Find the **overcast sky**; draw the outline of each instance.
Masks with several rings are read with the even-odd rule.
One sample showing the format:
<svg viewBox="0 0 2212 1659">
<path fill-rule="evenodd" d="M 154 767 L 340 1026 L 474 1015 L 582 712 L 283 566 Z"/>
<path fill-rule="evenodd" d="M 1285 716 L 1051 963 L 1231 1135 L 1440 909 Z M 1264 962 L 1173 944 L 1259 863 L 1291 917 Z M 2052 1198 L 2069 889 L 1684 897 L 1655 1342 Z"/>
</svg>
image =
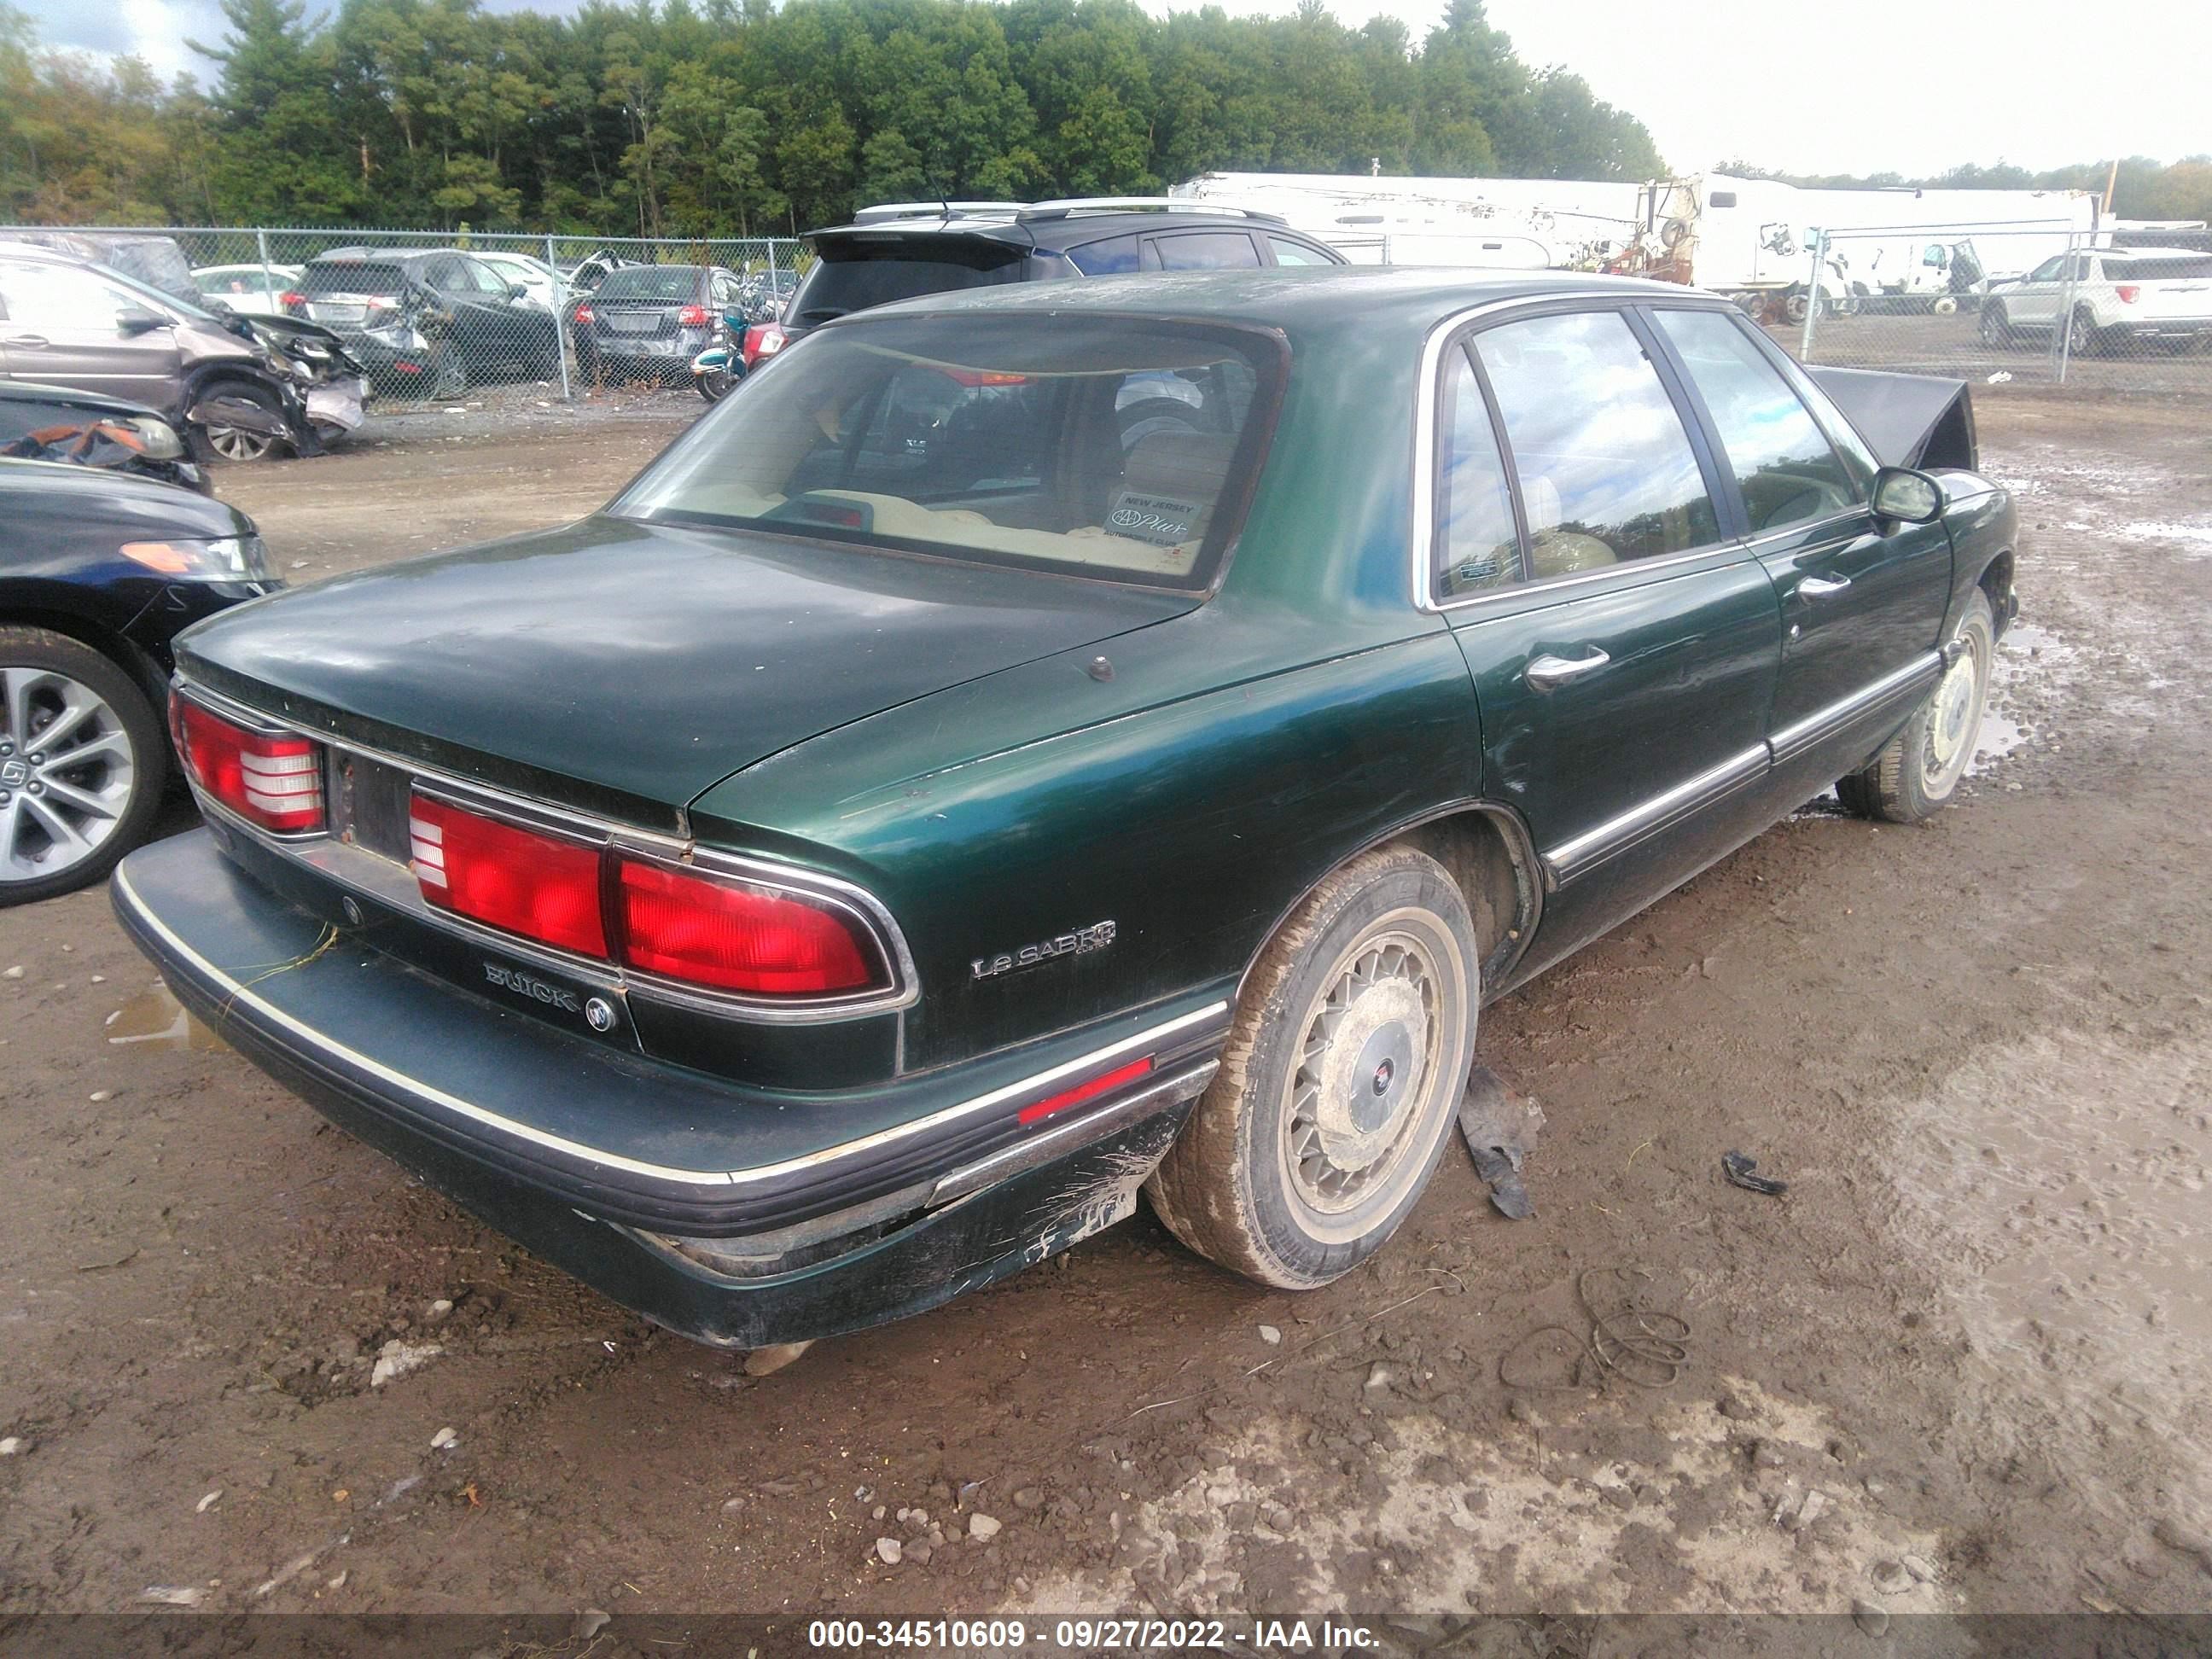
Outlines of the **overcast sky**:
<svg viewBox="0 0 2212 1659">
<path fill-rule="evenodd" d="M 1584 76 L 1600 95 L 1643 118 L 1673 169 L 1689 173 L 1733 158 L 1795 172 L 1922 173 L 1965 161 L 2008 161 L 2033 168 L 2137 153 L 2167 160 L 2212 150 L 2212 104 L 2203 76 L 2212 58 L 2212 6 L 2203 0 L 2143 0 L 2103 9 L 2078 0 L 2008 0 L 1944 5 L 1927 0 L 1845 0 L 1826 5 L 1723 3 L 1715 0 L 1489 0 L 1489 15 L 1532 64 L 1564 64 Z M 184 39 L 220 40 L 223 26 L 216 0 L 27 0 L 46 41 L 112 53 L 137 52 L 163 75 L 205 67 L 184 47 Z M 1340 17 L 1355 26 L 1382 9 L 1405 19 L 1417 39 L 1440 17 L 1447 0 L 1331 0 Z M 1291 0 L 1224 0 L 1234 13 L 1287 11 Z M 1194 8 L 1197 0 L 1145 0 L 1154 12 Z M 541 0 L 538 10 L 573 11 L 576 0 Z M 526 0 L 487 0 L 492 10 L 527 9 Z"/>
</svg>

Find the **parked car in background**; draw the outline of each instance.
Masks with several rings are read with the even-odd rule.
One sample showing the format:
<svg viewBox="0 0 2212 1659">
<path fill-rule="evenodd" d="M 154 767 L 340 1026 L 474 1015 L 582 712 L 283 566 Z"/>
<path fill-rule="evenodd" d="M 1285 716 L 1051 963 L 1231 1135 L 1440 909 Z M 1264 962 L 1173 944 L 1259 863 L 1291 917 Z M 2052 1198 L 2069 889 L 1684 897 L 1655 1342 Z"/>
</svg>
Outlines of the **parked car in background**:
<svg viewBox="0 0 2212 1659">
<path fill-rule="evenodd" d="M 2069 351 L 2085 355 L 2130 343 L 2157 341 L 2185 345 L 2212 339 L 2212 254 L 2173 250 L 2110 248 L 2054 256 L 2019 280 L 1993 285 L 1981 309 L 1980 332 L 1985 343 L 1999 345 L 2023 334 L 2049 337 L 2056 329 L 2066 328 Z"/>
<path fill-rule="evenodd" d="M 197 304 L 201 297 L 189 258 L 175 239 L 163 235 L 82 228 L 63 229 L 11 229 L 0 233 L 0 246 L 9 244 L 41 247 L 76 261 L 104 266 L 174 300 Z"/>
<path fill-rule="evenodd" d="M 528 255 L 505 252 L 472 251 L 471 256 L 511 284 L 518 284 L 524 289 L 523 298 L 550 313 L 555 312 L 569 295 L 569 281 L 546 262 Z"/>
<path fill-rule="evenodd" d="M 679 383 L 690 380 L 692 359 L 712 343 L 726 313 L 738 309 L 742 302 L 740 278 L 720 266 L 630 264 L 608 272 L 592 293 L 572 308 L 571 324 L 580 370 L 586 379 Z"/>
<path fill-rule="evenodd" d="M 196 268 L 191 275 L 201 300 L 222 305 L 234 312 L 258 316 L 287 314 L 283 296 L 297 283 L 302 268 L 295 265 L 246 264 Z"/>
<path fill-rule="evenodd" d="M 288 313 L 333 330 L 380 389 L 416 397 L 451 398 L 473 385 L 522 378 L 556 378 L 561 366 L 558 326 L 552 312 L 530 304 L 520 284 L 507 282 L 482 261 L 462 251 L 347 247 L 321 254 L 304 266 L 296 288 L 285 301 Z"/>
<path fill-rule="evenodd" d="M 1343 254 L 1291 228 L 1279 216 L 1176 198 L 1079 198 L 1030 204 L 1015 203 L 889 204 L 863 209 L 851 224 L 808 233 L 814 261 L 777 319 L 749 327 L 741 346 L 747 368 L 776 354 L 811 328 L 859 310 L 903 299 L 1008 283 L 1164 270 L 1341 265 Z"/>
<path fill-rule="evenodd" d="M 182 435 L 166 416 L 149 406 L 98 393 L 0 378 L 0 459 L 44 460 L 128 473 L 205 493 L 212 488 L 207 472 L 190 459 Z"/>
<path fill-rule="evenodd" d="M 276 589 L 253 522 L 237 509 L 172 485 L 107 471 L 27 460 L 0 459 L 0 907 L 46 897 L 96 882 L 150 830 L 171 769 L 163 714 L 173 635 L 194 622 Z"/>
<path fill-rule="evenodd" d="M 0 243 L 0 376 L 100 392 L 149 405 L 184 430 L 198 459 L 251 460 L 281 453 L 316 453 L 323 432 L 310 403 L 346 399 L 359 409 L 359 370 L 330 332 L 295 320 L 222 315 L 154 289 L 120 272 L 46 249 Z"/>
<path fill-rule="evenodd" d="M 1317 1286 L 1357 1267 L 1404 1221 L 1443 1152 L 1475 1048 L 1477 1013 L 1838 781 L 1848 805 L 1891 822 L 1926 818 L 1958 789 L 2012 599 L 2017 515 L 2005 491 L 1967 469 L 1891 466 L 1840 407 L 1723 298 L 1635 279 L 1367 269 L 1004 286 L 872 310 L 825 325 L 709 411 L 600 514 L 568 527 L 324 583 L 198 627 L 180 643 L 175 708 L 209 829 L 133 854 L 112 886 L 122 921 L 189 1007 L 325 1113 L 535 1250 L 673 1330 L 732 1347 L 818 1337 L 915 1312 L 1036 1261 L 1131 1214 L 1140 1187 L 1188 1244 L 1268 1285 Z M 1865 374 L 1837 384 L 1887 417 L 1926 392 L 1890 453 L 1912 455 L 1930 423 L 1972 454 L 1960 385 Z M 255 776 L 317 780 L 273 796 Z"/>
</svg>

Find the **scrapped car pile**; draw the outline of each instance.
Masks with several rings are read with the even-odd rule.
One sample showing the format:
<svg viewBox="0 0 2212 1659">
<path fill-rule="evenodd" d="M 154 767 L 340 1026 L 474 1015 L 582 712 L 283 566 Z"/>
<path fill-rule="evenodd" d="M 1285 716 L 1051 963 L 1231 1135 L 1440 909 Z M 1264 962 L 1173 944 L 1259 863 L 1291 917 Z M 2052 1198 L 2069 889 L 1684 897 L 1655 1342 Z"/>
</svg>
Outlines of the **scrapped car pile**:
<svg viewBox="0 0 2212 1659">
<path fill-rule="evenodd" d="M 256 460 L 283 453 L 312 457 L 331 438 L 360 427 L 369 387 L 362 368 L 332 331 L 305 319 L 239 312 L 203 295 L 180 252 L 168 238 L 88 233 L 13 233 L 0 243 L 0 325 L 6 331 L 0 383 L 27 382 L 129 401 L 183 434 L 192 460 Z"/>
</svg>

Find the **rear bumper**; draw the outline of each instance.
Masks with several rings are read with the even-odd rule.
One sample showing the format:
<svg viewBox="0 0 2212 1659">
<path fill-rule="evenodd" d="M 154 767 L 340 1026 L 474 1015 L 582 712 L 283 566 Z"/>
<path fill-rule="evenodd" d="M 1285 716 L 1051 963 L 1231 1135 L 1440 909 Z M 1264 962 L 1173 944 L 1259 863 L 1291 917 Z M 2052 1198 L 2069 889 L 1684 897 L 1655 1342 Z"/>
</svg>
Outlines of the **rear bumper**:
<svg viewBox="0 0 2212 1659">
<path fill-rule="evenodd" d="M 1123 1218 L 1211 1075 L 1226 1011 L 1217 1006 L 1127 1030 L 1107 1044 L 964 1103 L 845 1141 L 833 1138 L 848 1097 L 764 1094 L 591 1044 L 433 981 L 283 902 L 240 872 L 203 830 L 143 849 L 124 862 L 112 884 L 118 916 L 185 1005 L 246 1056 L 337 1123 L 548 1260 L 654 1321 L 702 1341 L 742 1347 L 832 1334 L 917 1312 L 1022 1267 Z M 1019 1107 L 1130 1051 L 1160 1056 L 1139 1083 L 1009 1136 Z M 793 1115 L 811 1118 L 822 1144 L 803 1156 L 788 1156 Z"/>
</svg>

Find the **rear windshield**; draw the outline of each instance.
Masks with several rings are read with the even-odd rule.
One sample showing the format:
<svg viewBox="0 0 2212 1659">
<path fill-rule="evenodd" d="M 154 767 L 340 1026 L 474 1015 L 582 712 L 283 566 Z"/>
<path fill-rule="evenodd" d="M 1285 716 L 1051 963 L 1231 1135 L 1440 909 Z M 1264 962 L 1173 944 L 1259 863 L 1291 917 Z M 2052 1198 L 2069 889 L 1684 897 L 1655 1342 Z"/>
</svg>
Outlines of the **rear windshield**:
<svg viewBox="0 0 2212 1659">
<path fill-rule="evenodd" d="M 596 293 L 602 299 L 626 299 L 686 302 L 692 301 L 699 288 L 702 272 L 696 267 L 623 266 L 609 273 L 599 284 Z"/>
<path fill-rule="evenodd" d="M 2136 280 L 2185 279 L 2203 280 L 2212 276 L 2212 255 L 2190 254 L 2168 257 L 2136 257 L 2124 261 L 2117 258 L 2106 260 L 2105 267 L 2106 279 L 2119 282 Z"/>
<path fill-rule="evenodd" d="M 874 246 L 846 244 L 821 246 L 817 262 L 793 297 L 791 320 L 811 325 L 893 301 L 1019 280 L 1023 252 L 970 242 L 959 249 L 933 248 L 914 240 Z"/>
<path fill-rule="evenodd" d="M 304 294 L 394 294 L 405 286 L 407 280 L 404 267 L 397 264 L 342 259 L 314 261 L 304 268 L 298 287 Z"/>
<path fill-rule="evenodd" d="M 1126 317 L 942 316 L 871 319 L 811 334 L 751 379 L 668 452 L 610 510 L 626 517 L 775 529 L 791 534 L 1176 588 L 1207 586 L 1238 525 L 1283 368 L 1276 339 L 1256 332 Z"/>
</svg>

